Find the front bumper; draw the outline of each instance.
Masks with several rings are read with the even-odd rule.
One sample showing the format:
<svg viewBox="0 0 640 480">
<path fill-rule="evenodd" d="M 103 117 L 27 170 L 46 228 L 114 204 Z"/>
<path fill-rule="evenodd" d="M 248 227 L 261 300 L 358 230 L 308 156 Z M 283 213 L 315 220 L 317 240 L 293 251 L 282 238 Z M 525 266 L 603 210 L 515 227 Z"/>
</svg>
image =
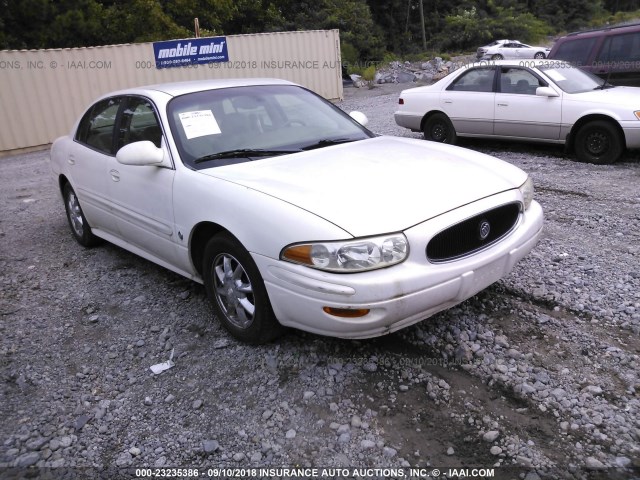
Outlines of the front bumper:
<svg viewBox="0 0 640 480">
<path fill-rule="evenodd" d="M 515 228 L 497 243 L 482 251 L 454 261 L 435 264 L 428 261 L 425 252 L 426 245 L 433 235 L 453 224 L 496 206 L 517 200 L 516 192 L 508 191 L 447 213 L 404 231 L 411 248 L 408 258 L 402 263 L 385 269 L 351 274 L 336 274 L 324 272 L 253 254 L 254 259 L 262 273 L 275 315 L 282 324 L 314 333 L 344 338 L 366 338 L 387 334 L 415 323 L 464 301 L 506 275 L 535 245 L 542 231 L 543 215 L 540 205 L 535 202 L 522 214 Z M 322 311 L 325 306 L 346 309 L 371 309 L 367 315 L 359 318 L 343 318 L 330 315 Z"/>
</svg>

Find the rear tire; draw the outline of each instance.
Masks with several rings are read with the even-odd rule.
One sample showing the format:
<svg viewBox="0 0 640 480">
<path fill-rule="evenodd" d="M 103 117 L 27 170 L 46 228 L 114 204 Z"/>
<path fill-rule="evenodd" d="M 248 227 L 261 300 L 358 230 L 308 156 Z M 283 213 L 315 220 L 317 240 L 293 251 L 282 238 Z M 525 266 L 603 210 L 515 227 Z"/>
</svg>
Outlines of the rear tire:
<svg viewBox="0 0 640 480">
<path fill-rule="evenodd" d="M 596 120 L 588 123 L 581 127 L 576 134 L 575 143 L 575 150 L 577 158 L 581 161 L 596 164 L 606 164 L 616 162 L 623 153 L 624 147 L 622 138 L 617 128 L 610 122 L 602 120 Z"/>
<path fill-rule="evenodd" d="M 427 140 L 441 143 L 454 144 L 456 143 L 457 137 L 455 130 L 452 123 L 446 115 L 441 113 L 435 113 L 426 120 L 423 127 L 424 138 Z"/>
<path fill-rule="evenodd" d="M 216 315 L 225 329 L 233 336 L 243 342 L 254 344 L 261 344 L 269 342 L 282 334 L 284 329 L 274 315 L 263 280 L 255 263 L 248 252 L 234 237 L 226 232 L 213 236 L 205 248 L 203 263 L 203 273 L 205 289 Z"/>
<path fill-rule="evenodd" d="M 85 217 L 75 192 L 68 182 L 63 189 L 63 197 L 67 219 L 73 235 L 77 242 L 81 245 L 88 248 L 92 247 L 100 243 L 100 239 L 94 235 Z"/>
<path fill-rule="evenodd" d="M 544 53 L 542 52 L 538 52 L 534 55 L 534 59 L 545 59 L 546 57 Z"/>
</svg>

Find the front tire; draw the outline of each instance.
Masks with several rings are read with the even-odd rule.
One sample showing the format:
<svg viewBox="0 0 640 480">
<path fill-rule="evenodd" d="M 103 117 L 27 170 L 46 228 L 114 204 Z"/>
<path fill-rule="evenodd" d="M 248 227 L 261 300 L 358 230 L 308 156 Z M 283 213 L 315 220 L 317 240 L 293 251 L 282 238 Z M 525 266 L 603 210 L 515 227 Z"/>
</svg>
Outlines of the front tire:
<svg viewBox="0 0 640 480">
<path fill-rule="evenodd" d="M 534 59 L 545 59 L 546 57 L 544 53 L 542 52 L 538 52 L 534 55 Z"/>
<path fill-rule="evenodd" d="M 249 344 L 261 344 L 269 342 L 282 334 L 283 328 L 275 318 L 263 280 L 255 263 L 245 248 L 233 237 L 225 232 L 214 236 L 206 246 L 203 263 L 204 281 L 207 295 L 216 315 L 225 329 L 236 338 Z"/>
<path fill-rule="evenodd" d="M 68 182 L 63 189 L 63 197 L 67 219 L 73 235 L 77 242 L 83 246 L 89 248 L 100 243 L 100 239 L 94 235 L 85 217 L 75 192 Z"/>
<path fill-rule="evenodd" d="M 496 54 L 492 55 L 491 59 L 494 60 L 502 60 L 504 58 L 503 55 L 499 54 Z"/>
<path fill-rule="evenodd" d="M 581 127 L 576 134 L 575 147 L 577 158 L 582 161 L 595 164 L 604 164 L 613 163 L 618 160 L 624 149 L 622 138 L 618 130 L 612 123 L 601 120 L 597 120 L 588 123 Z"/>
<path fill-rule="evenodd" d="M 447 116 L 441 113 L 435 113 L 426 120 L 423 127 L 424 138 L 427 140 L 441 143 L 456 144 L 457 136 L 453 125 Z"/>
</svg>

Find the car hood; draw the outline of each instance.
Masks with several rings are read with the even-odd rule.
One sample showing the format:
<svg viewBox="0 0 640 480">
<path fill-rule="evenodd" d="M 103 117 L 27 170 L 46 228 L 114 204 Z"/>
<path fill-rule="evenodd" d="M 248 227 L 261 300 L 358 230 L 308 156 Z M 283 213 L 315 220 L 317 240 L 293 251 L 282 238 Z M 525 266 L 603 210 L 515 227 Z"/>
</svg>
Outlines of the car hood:
<svg viewBox="0 0 640 480">
<path fill-rule="evenodd" d="M 295 205 L 329 221 L 356 237 L 401 231 L 443 213 L 477 200 L 506 190 L 519 187 L 526 179 L 526 173 L 514 166 L 489 156 L 461 148 L 413 139 L 394 137 L 378 137 L 294 154 L 199 171 L 200 173 L 238 184 Z"/>
<path fill-rule="evenodd" d="M 640 100 L 640 88 L 636 87 L 629 87 L 619 86 L 614 88 L 609 88 L 602 90 L 595 90 L 571 95 L 572 100 L 597 103 L 601 103 L 631 106 Z"/>
</svg>

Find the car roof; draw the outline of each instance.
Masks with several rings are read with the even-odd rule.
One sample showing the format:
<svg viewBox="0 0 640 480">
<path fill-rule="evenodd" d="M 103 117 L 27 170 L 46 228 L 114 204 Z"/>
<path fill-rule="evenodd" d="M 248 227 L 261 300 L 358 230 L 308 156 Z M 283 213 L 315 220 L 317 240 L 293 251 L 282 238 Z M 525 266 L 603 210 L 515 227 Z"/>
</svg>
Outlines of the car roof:
<svg viewBox="0 0 640 480">
<path fill-rule="evenodd" d="M 465 64 L 462 68 L 470 68 L 483 66 L 487 67 L 496 66 L 507 66 L 528 67 L 551 66 L 556 65 L 571 66 L 569 63 L 561 60 L 545 59 L 519 59 L 490 60 L 482 60 Z"/>
<path fill-rule="evenodd" d="M 298 85 L 294 83 L 286 80 L 274 78 L 233 78 L 229 79 L 214 79 L 174 82 L 148 85 L 136 87 L 108 93 L 102 97 L 107 97 L 121 95 L 152 95 L 158 92 L 164 93 L 173 97 L 189 93 L 208 90 L 230 88 L 248 86 L 271 85 Z"/>
<path fill-rule="evenodd" d="M 610 32 L 614 32 L 618 34 L 636 32 L 640 30 L 640 23 L 634 23 L 628 24 L 618 25 L 595 29 L 574 32 L 570 33 L 560 39 L 570 38 L 578 36 L 581 37 L 592 37 L 597 36 L 606 35 Z"/>
</svg>

